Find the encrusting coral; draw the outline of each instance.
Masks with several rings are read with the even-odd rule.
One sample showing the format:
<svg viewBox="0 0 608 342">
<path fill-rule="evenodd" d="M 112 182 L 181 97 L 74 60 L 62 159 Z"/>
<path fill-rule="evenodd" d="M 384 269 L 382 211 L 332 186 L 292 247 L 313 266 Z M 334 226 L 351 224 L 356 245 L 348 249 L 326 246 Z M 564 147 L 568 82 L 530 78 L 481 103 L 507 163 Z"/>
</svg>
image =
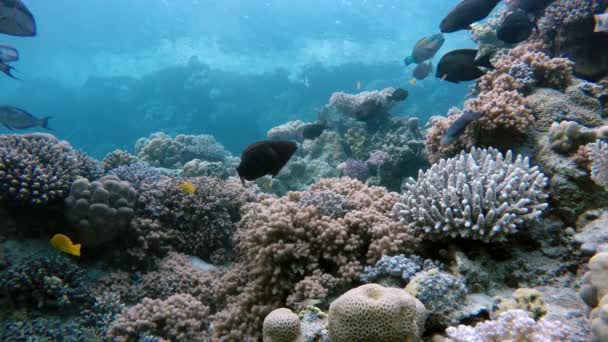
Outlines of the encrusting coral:
<svg viewBox="0 0 608 342">
<path fill-rule="evenodd" d="M 486 242 L 501 241 L 515 233 L 526 224 L 537 220 L 547 206 L 547 194 L 543 191 L 549 181 L 537 167 L 530 167 L 528 158 L 518 155 L 514 157 L 511 150 L 504 155 L 495 149 L 472 148 L 469 153 L 462 152 L 459 156 L 447 160 L 443 159 L 425 172 L 421 171 L 417 180 L 409 179 L 404 185 L 404 191 L 400 201 L 395 206 L 395 212 L 400 215 L 402 222 L 421 234 L 425 239 L 460 238 L 479 240 Z"/>
</svg>

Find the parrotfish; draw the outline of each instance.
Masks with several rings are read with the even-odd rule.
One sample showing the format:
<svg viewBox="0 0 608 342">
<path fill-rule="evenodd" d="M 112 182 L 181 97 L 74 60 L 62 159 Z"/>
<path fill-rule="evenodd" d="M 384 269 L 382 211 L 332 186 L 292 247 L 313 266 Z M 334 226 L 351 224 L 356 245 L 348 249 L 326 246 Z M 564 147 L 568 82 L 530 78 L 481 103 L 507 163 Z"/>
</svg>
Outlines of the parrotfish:
<svg viewBox="0 0 608 342">
<path fill-rule="evenodd" d="M 181 184 L 180 189 L 181 191 L 187 194 L 193 194 L 196 192 L 196 188 L 191 182 L 185 181 Z"/>
<path fill-rule="evenodd" d="M 64 253 L 76 256 L 81 256 L 81 244 L 73 244 L 72 240 L 68 236 L 61 234 L 55 234 L 50 240 L 50 244 L 56 249 Z"/>
<path fill-rule="evenodd" d="M 0 33 L 16 36 L 36 36 L 36 23 L 34 17 L 27 7 L 23 4 L 21 0 L 0 0 Z"/>
<path fill-rule="evenodd" d="M 448 129 L 444 134 L 441 139 L 441 144 L 446 145 L 454 143 L 464 132 L 468 125 L 473 122 L 480 118 L 483 115 L 480 113 L 476 113 L 468 111 L 465 111 Z"/>
<path fill-rule="evenodd" d="M 413 77 L 418 80 L 422 80 L 426 78 L 430 73 L 432 71 L 433 67 L 431 62 L 424 62 L 426 63 L 421 63 L 416 66 L 412 73 Z"/>
<path fill-rule="evenodd" d="M 17 61 L 19 58 L 19 54 L 17 50 L 13 47 L 9 45 L 5 44 L 0 44 L 0 62 L 7 63 L 14 62 L 12 61 Z"/>
<path fill-rule="evenodd" d="M 273 178 L 277 176 L 281 170 L 291 158 L 298 148 L 296 143 L 292 141 L 275 141 L 263 140 L 250 145 L 242 152 L 241 161 L 237 169 L 239 176 L 244 185 L 244 180 L 252 181 L 270 174 Z"/>
<path fill-rule="evenodd" d="M 421 63 L 434 57 L 435 55 L 442 46 L 445 40 L 442 34 L 434 34 L 434 35 L 420 39 L 415 45 L 412 51 L 412 55 L 409 56 L 404 59 L 404 64 L 407 66 L 413 63 Z"/>
<path fill-rule="evenodd" d="M 0 106 L 0 123 L 4 126 L 9 129 L 25 129 L 39 126 L 46 129 L 49 129 L 48 124 L 48 120 L 52 117 L 44 117 L 39 119 L 22 109 L 10 106 Z"/>
<path fill-rule="evenodd" d="M 457 49 L 449 52 L 442 57 L 437 67 L 436 77 L 450 82 L 457 83 L 464 81 L 472 81 L 484 75 L 486 73 L 479 66 L 491 67 L 487 58 L 476 60 L 478 50 L 472 49 Z"/>
<path fill-rule="evenodd" d="M 528 14 L 522 10 L 517 10 L 507 14 L 504 18 L 497 30 L 497 38 L 502 41 L 509 44 L 517 44 L 527 39 L 532 34 L 535 24 L 530 18 Z"/>
<path fill-rule="evenodd" d="M 388 98 L 393 101 L 400 102 L 405 100 L 409 96 L 409 92 L 406 90 L 402 88 L 397 88 Z"/>
<path fill-rule="evenodd" d="M 604 33 L 608 32 L 608 13 L 602 13 L 604 14 L 594 15 L 595 23 L 595 25 L 594 32 L 604 32 Z"/>
<path fill-rule="evenodd" d="M 472 24 L 487 17 L 501 0 L 462 0 L 457 6 L 452 9 L 448 15 L 444 18 L 440 24 L 440 30 L 444 33 L 449 33 L 461 30 L 470 29 Z"/>
</svg>

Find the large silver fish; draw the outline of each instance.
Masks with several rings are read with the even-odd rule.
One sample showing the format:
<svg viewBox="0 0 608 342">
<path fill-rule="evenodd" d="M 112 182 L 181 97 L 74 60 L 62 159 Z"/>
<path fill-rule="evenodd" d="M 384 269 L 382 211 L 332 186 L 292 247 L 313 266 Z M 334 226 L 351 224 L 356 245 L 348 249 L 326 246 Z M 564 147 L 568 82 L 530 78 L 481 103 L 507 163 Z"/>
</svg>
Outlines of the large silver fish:
<svg viewBox="0 0 608 342">
<path fill-rule="evenodd" d="M 0 43 L 0 61 L 4 63 L 8 63 L 19 60 L 19 54 L 17 50 L 13 47 L 9 45 Z"/>
<path fill-rule="evenodd" d="M 15 107 L 9 106 L 0 106 L 0 124 L 11 130 L 16 129 L 25 129 L 39 126 L 46 129 L 49 129 L 48 125 L 48 121 L 51 117 L 36 118 L 32 115 L 24 110 Z"/>
<path fill-rule="evenodd" d="M 32 36 L 36 35 L 36 23 L 32 14 L 21 0 L 0 0 L 0 33 L 16 36 Z"/>
</svg>

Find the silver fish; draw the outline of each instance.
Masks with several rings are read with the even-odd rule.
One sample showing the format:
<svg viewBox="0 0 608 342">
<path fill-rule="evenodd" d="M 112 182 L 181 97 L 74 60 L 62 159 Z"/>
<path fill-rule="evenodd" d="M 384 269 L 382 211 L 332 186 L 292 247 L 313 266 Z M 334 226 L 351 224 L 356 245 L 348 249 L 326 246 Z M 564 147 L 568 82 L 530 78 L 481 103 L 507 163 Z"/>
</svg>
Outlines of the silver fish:
<svg viewBox="0 0 608 342">
<path fill-rule="evenodd" d="M 473 122 L 480 118 L 483 115 L 480 113 L 476 113 L 468 111 L 465 111 L 448 129 L 444 134 L 441 139 L 441 144 L 446 145 L 454 143 L 464 132 L 468 125 Z"/>
<path fill-rule="evenodd" d="M 16 36 L 36 36 L 36 23 L 32 14 L 21 0 L 0 0 L 0 33 Z"/>
<path fill-rule="evenodd" d="M 13 47 L 9 45 L 0 43 L 0 61 L 4 63 L 8 63 L 19 60 L 19 54 L 17 50 Z"/>
<path fill-rule="evenodd" d="M 11 130 L 16 129 L 25 129 L 39 126 L 46 129 L 50 129 L 48 126 L 48 121 L 51 117 L 36 118 L 32 115 L 24 110 L 15 107 L 9 106 L 0 106 L 0 124 Z"/>
</svg>

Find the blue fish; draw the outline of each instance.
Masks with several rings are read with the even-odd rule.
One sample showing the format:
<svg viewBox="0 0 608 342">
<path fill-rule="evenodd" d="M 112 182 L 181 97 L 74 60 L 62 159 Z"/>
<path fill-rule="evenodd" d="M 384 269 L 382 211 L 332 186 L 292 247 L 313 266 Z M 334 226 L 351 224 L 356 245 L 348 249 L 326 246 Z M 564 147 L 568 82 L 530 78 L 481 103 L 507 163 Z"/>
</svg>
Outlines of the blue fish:
<svg viewBox="0 0 608 342">
<path fill-rule="evenodd" d="M 49 129 L 48 124 L 48 120 L 52 117 L 37 118 L 32 115 L 24 110 L 15 107 L 7 106 L 0 106 L 0 124 L 11 130 L 16 129 L 25 129 L 39 126 L 46 129 Z"/>
<path fill-rule="evenodd" d="M 441 142 L 442 145 L 446 145 L 454 143 L 464 132 L 468 125 L 473 122 L 480 118 L 483 114 L 469 111 L 465 111 L 447 130 L 442 137 Z"/>
</svg>

